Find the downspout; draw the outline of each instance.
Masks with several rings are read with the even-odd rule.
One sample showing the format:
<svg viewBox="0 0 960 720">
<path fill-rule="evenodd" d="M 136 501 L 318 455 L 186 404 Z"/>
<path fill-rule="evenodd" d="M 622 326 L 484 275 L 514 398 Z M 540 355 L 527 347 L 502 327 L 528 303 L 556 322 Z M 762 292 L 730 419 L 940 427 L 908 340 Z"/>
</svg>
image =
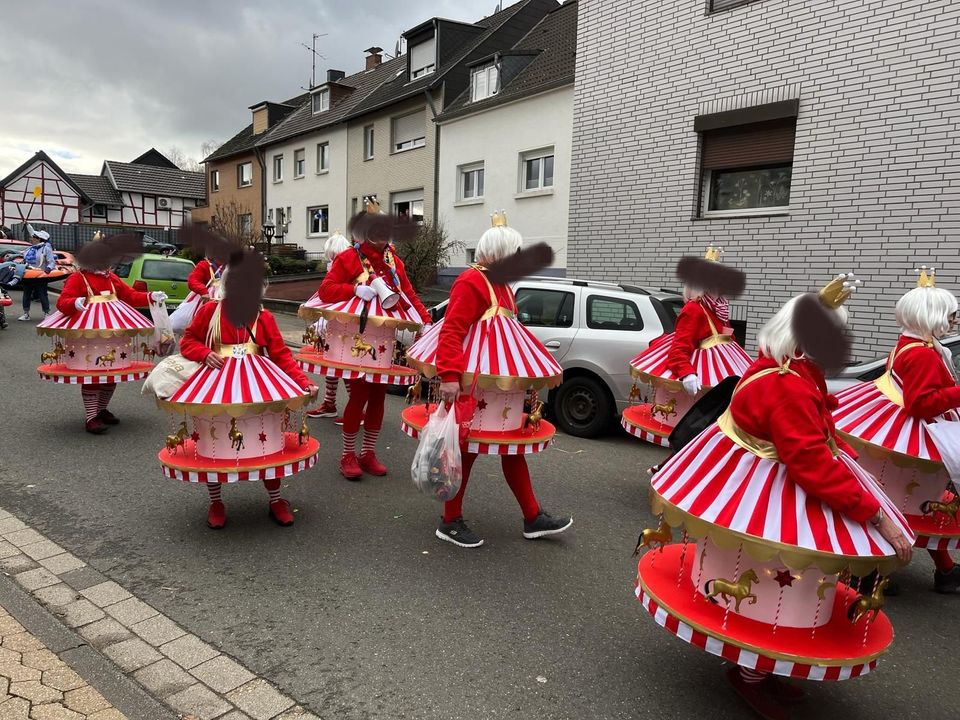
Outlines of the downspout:
<svg viewBox="0 0 960 720">
<path fill-rule="evenodd" d="M 266 193 L 267 189 L 265 163 L 265 158 L 259 147 L 255 145 L 254 150 L 256 159 L 261 170 L 261 217 L 260 230 L 266 221 L 267 216 L 266 203 Z"/>
<path fill-rule="evenodd" d="M 425 89 L 424 94 L 427 102 L 430 108 L 435 126 L 434 151 L 434 178 L 432 210 L 432 222 L 435 227 L 438 220 L 439 189 L 440 157 L 440 143 L 441 127 L 436 121 L 438 114 L 434 101 L 429 89 Z"/>
</svg>

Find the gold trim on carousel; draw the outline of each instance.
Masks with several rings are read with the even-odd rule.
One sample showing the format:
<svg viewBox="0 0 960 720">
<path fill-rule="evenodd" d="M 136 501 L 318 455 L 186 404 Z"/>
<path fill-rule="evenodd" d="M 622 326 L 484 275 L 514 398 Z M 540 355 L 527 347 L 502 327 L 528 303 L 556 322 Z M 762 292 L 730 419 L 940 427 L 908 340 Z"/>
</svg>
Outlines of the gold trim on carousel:
<svg viewBox="0 0 960 720">
<path fill-rule="evenodd" d="M 504 391 L 517 391 L 531 389 L 555 388 L 562 383 L 562 374 L 541 378 L 524 378 L 508 376 L 496 376 L 480 373 L 477 382 L 477 386 L 483 389 L 496 389 Z M 407 364 L 417 370 L 427 378 L 431 379 L 437 376 L 437 371 L 434 365 L 422 362 L 412 358 L 407 355 Z M 474 378 L 474 372 L 464 372 L 461 381 L 463 385 L 472 385 Z"/>
<path fill-rule="evenodd" d="M 907 469 L 912 469 L 929 474 L 934 474 L 944 471 L 944 466 L 942 462 L 911 456 L 879 446 L 842 431 L 837 431 L 841 438 L 858 451 L 870 456 L 875 459 L 882 461 L 889 461 L 898 468 Z"/>
<path fill-rule="evenodd" d="M 311 308 L 301 304 L 298 312 L 299 318 L 309 322 L 315 322 L 319 319 L 335 320 L 343 324 L 354 324 L 359 322 L 359 314 L 324 309 Z M 373 327 L 382 327 L 416 331 L 422 329 L 422 323 L 394 318 L 372 315 L 368 315 L 367 320 L 367 325 Z"/>
<path fill-rule="evenodd" d="M 695 539 L 706 537 L 717 546 L 730 551 L 741 546 L 757 562 L 768 562 L 777 557 L 790 570 L 803 570 L 812 565 L 829 575 L 838 574 L 849 568 L 852 573 L 859 576 L 866 575 L 876 569 L 884 576 L 904 565 L 895 555 L 874 557 L 849 556 L 808 549 L 755 537 L 705 521 L 672 504 L 651 488 L 651 507 L 655 515 L 661 512 L 670 526 L 686 528 L 689 536 Z"/>
<path fill-rule="evenodd" d="M 732 442 L 756 456 L 762 459 L 780 462 L 778 453 L 773 443 L 756 437 L 739 427 L 734 421 L 728 408 L 717 420 L 718 427 Z"/>
<path fill-rule="evenodd" d="M 509 318 L 515 318 L 515 313 L 511 310 L 507 308 L 499 306 L 495 306 L 487 309 L 480 319 L 480 321 L 486 320 L 498 316 Z"/>
<path fill-rule="evenodd" d="M 642 576 L 638 576 L 638 582 L 644 594 L 648 596 L 656 605 L 669 615 L 673 616 L 696 631 L 725 643 L 771 659 L 820 667 L 851 667 L 870 663 L 886 654 L 889 650 L 889 646 L 876 653 L 858 658 L 847 658 L 837 659 L 819 658 L 772 651 L 762 647 L 741 642 L 730 636 L 725 635 L 691 620 L 684 615 L 671 608 L 668 603 L 660 599 L 643 581 Z"/>
<path fill-rule="evenodd" d="M 224 404 L 176 403 L 156 397 L 157 404 L 161 409 L 193 416 L 206 416 L 227 415 L 234 418 L 271 412 L 280 412 L 285 409 L 298 410 L 311 403 L 316 399 L 304 394 L 300 397 L 263 403 L 238 403 Z"/>
<path fill-rule="evenodd" d="M 468 431 L 465 442 L 471 442 L 484 445 L 509 446 L 533 446 L 548 442 L 556 435 L 555 431 L 548 436 L 542 437 L 521 437 L 501 440 L 497 439 L 488 439 L 471 436 Z M 426 424 L 418 424 L 401 417 L 401 422 L 419 433 L 421 433 Z M 518 432 L 522 431 L 524 427 L 521 427 Z"/>
<path fill-rule="evenodd" d="M 101 329 L 97 330 L 87 329 L 77 329 L 37 327 L 36 330 L 39 335 L 72 339 L 84 338 L 89 339 L 109 339 L 115 337 L 134 337 L 138 335 L 152 335 L 154 331 L 153 327 L 145 328 L 123 329 Z"/>
<path fill-rule="evenodd" d="M 682 382 L 672 379 L 664 378 L 653 375 L 645 371 L 641 371 L 631 367 L 631 376 L 636 379 L 644 383 L 652 386 L 661 388 L 675 394 L 684 391 Z M 704 385 L 704 390 L 708 387 Z"/>
<path fill-rule="evenodd" d="M 369 366 L 355 365 L 350 365 L 330 360 L 322 355 L 306 355 L 302 351 L 293 356 L 295 360 L 310 364 L 332 369 L 360 372 L 367 374 L 410 376 L 416 375 L 419 371 L 409 367 L 397 366 L 396 365 L 385 368 Z"/>
<path fill-rule="evenodd" d="M 621 413 L 621 420 L 632 427 L 658 437 L 668 439 L 670 434 L 650 428 L 645 427 L 640 425 Z"/>
<path fill-rule="evenodd" d="M 706 350 L 714 348 L 718 346 L 732 343 L 736 341 L 732 336 L 717 334 L 706 338 L 700 342 L 698 346 L 700 350 Z"/>
<path fill-rule="evenodd" d="M 308 460 L 312 457 L 319 455 L 320 449 L 320 444 L 318 439 L 317 441 L 318 445 L 317 450 L 301 457 L 292 457 L 280 463 L 273 464 L 252 466 L 240 465 L 232 467 L 190 467 L 173 465 L 160 459 L 161 465 L 175 471 L 184 473 L 201 472 L 220 474 L 228 474 L 242 472 L 249 472 L 260 471 L 278 468 L 294 464 Z M 290 435 L 296 435 L 296 433 L 284 433 Z"/>
<path fill-rule="evenodd" d="M 226 358 L 234 357 L 234 349 L 237 347 L 243 348 L 243 355 L 261 355 L 259 346 L 252 342 L 249 341 L 244 344 L 222 344 L 217 347 L 216 351 L 221 357 Z"/>
<path fill-rule="evenodd" d="M 110 293 L 106 294 L 94 295 L 88 297 L 86 300 L 86 305 L 118 301 L 117 295 L 114 293 Z"/>
</svg>

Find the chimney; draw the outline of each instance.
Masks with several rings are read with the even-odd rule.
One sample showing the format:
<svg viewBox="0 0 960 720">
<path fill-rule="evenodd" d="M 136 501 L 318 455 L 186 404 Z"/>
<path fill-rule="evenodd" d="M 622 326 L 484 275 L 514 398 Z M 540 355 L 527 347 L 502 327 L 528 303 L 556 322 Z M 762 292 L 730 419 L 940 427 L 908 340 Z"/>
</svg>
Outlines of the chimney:
<svg viewBox="0 0 960 720">
<path fill-rule="evenodd" d="M 382 62 L 382 55 L 383 49 L 375 46 L 368 49 L 364 52 L 368 53 L 366 60 L 366 70 L 372 70 L 379 66 Z"/>
<path fill-rule="evenodd" d="M 328 69 L 327 74 L 327 82 L 330 83 L 338 82 L 345 78 L 345 72 L 340 70 Z"/>
</svg>

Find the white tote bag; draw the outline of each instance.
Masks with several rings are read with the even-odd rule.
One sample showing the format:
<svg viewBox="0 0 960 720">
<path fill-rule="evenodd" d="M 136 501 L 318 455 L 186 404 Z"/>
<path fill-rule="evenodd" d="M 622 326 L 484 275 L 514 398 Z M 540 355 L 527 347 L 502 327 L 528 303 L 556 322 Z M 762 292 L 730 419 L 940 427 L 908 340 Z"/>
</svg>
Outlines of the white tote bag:
<svg viewBox="0 0 960 720">
<path fill-rule="evenodd" d="M 161 399 L 169 399 L 200 367 L 200 363 L 189 360 L 179 354 L 174 354 L 162 359 L 149 374 L 142 388 L 142 395 L 152 394 Z"/>
</svg>

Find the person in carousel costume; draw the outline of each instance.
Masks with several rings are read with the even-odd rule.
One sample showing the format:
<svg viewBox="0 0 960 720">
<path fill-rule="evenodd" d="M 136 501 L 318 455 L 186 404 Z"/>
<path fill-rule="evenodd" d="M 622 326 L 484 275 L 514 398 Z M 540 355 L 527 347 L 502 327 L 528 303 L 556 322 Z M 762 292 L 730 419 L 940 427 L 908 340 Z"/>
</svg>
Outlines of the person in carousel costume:
<svg viewBox="0 0 960 720">
<path fill-rule="evenodd" d="M 403 316 L 418 328 L 429 319 L 429 313 L 417 295 L 407 276 L 402 260 L 395 253 L 390 232 L 391 220 L 380 214 L 379 205 L 370 199 L 365 212 L 351 219 L 350 229 L 355 245 L 336 256 L 317 293 L 319 302 L 326 304 L 344 303 L 357 298 L 366 309 L 380 305 L 378 290 L 395 296 L 394 314 Z M 340 468 L 342 475 L 349 480 L 359 480 L 364 473 L 382 477 L 389 471 L 376 456 L 376 443 L 382 426 L 387 383 L 371 381 L 364 376 L 349 380 L 349 399 L 344 412 L 342 432 L 343 444 Z M 380 348 L 358 346 L 354 354 L 360 360 L 364 353 L 387 355 L 394 340 L 384 344 Z M 358 455 L 356 444 L 362 422 L 365 436 Z M 362 332 L 350 336 L 363 343 Z M 374 323 L 373 311 L 369 322 Z"/>
<path fill-rule="evenodd" d="M 222 259 L 217 259 L 208 256 L 200 260 L 188 276 L 187 283 L 189 291 L 204 300 L 210 300 L 214 299 L 217 287 L 226 268 L 226 262 Z M 184 301 L 189 301 L 193 298 L 189 296 Z"/>
<path fill-rule="evenodd" d="M 896 318 L 902 333 L 888 360 L 886 374 L 874 382 L 864 382 L 838 393 L 838 407 L 833 413 L 840 433 L 861 452 L 861 462 L 882 481 L 885 491 L 905 514 L 917 536 L 917 547 L 927 548 L 935 563 L 934 588 L 939 593 L 960 593 L 960 567 L 953 562 L 949 550 L 960 546 L 960 501 L 955 493 L 960 474 L 948 461 L 960 453 L 960 390 L 950 354 L 938 340 L 953 331 L 957 321 L 958 301 L 952 293 L 936 286 L 934 269 L 920 268 L 918 286 L 901 297 L 896 306 Z"/>
<path fill-rule="evenodd" d="M 677 317 L 674 332 L 659 338 L 630 362 L 632 375 L 639 381 L 652 385 L 654 394 L 651 402 L 630 407 L 623 414 L 622 425 L 630 434 L 652 443 L 667 446 L 667 438 L 679 420 L 706 391 L 730 376 L 742 376 L 752 359 L 733 338 L 728 300 L 723 296 L 706 291 L 700 286 L 708 284 L 718 276 L 733 276 L 735 284 L 742 283 L 742 274 L 720 264 L 722 249 L 709 246 L 704 259 L 689 257 L 683 259 L 676 270 L 684 283 L 683 295 L 686 302 Z M 635 387 L 631 397 L 638 393 Z"/>
<path fill-rule="evenodd" d="M 846 312 L 842 305 L 856 287 L 852 276 L 841 275 L 818 293 L 794 297 L 758 332 L 759 357 L 745 372 L 724 415 L 665 464 L 651 479 L 651 505 L 661 516 L 660 527 L 644 531 L 637 546 L 650 550 L 639 561 L 636 593 L 643 606 L 661 626 L 690 643 L 737 664 L 727 674 L 734 689 L 761 717 L 780 720 L 791 717 L 787 705 L 803 698 L 800 689 L 783 683 L 774 676 L 837 681 L 868 673 L 892 641 L 892 625 L 882 612 L 885 577 L 858 591 L 849 586 L 850 574 L 862 576 L 877 569 L 883 576 L 910 559 L 913 537 L 905 520 L 870 475 L 855 462 L 855 454 L 835 433 L 823 371 L 811 355 L 820 342 L 832 334 L 842 341 Z M 670 544 L 675 526 L 683 529 L 682 542 Z"/>
<path fill-rule="evenodd" d="M 462 444 L 462 479 L 458 494 L 444 504 L 441 522 L 434 534 L 441 540 L 466 548 L 480 547 L 484 541 L 464 522 L 462 507 L 472 468 L 479 454 L 500 454 L 503 474 L 520 507 L 523 518 L 523 538 L 536 539 L 562 533 L 574 523 L 572 517 L 554 517 L 543 510 L 534 493 L 525 453 L 543 450 L 554 432 L 523 438 L 529 419 L 523 417 L 524 396 L 532 389 L 557 386 L 562 380 L 562 370 L 546 349 L 515 317 L 517 309 L 513 291 L 508 285 L 491 283 L 485 267 L 510 258 L 520 250 L 523 240 L 519 232 L 507 226 L 504 212 L 493 215 L 493 226 L 482 235 L 476 249 L 476 264 L 461 274 L 453 284 L 444 319 L 425 334 L 408 352 L 409 362 L 429 376 L 439 376 L 441 401 L 456 403 L 462 392 L 477 393 L 476 410 L 466 442 Z M 541 404 L 533 397 L 530 413 L 541 413 Z"/>
</svg>

